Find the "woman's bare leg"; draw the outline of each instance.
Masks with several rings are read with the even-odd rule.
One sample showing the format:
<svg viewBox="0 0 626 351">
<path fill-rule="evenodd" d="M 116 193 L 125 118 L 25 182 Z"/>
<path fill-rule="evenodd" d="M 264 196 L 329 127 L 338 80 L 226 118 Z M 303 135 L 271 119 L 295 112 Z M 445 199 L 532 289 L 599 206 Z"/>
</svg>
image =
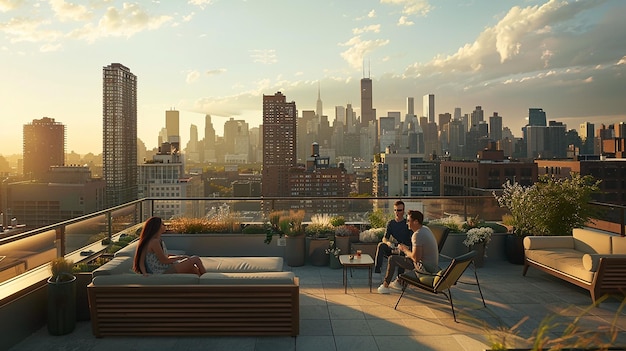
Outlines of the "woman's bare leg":
<svg viewBox="0 0 626 351">
<path fill-rule="evenodd" d="M 174 264 L 174 266 L 176 273 L 191 273 L 199 275 L 205 274 L 206 270 L 198 256 L 191 256 L 191 257 L 183 259 L 178 262 Z"/>
</svg>

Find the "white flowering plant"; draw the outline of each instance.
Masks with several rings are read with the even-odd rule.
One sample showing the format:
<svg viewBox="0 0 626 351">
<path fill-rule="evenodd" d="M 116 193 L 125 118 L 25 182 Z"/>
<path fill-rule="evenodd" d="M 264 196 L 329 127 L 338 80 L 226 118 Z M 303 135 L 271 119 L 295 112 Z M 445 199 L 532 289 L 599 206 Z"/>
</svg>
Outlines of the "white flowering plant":
<svg viewBox="0 0 626 351">
<path fill-rule="evenodd" d="M 329 255 L 331 254 L 337 257 L 340 255 L 341 249 L 336 247 L 334 241 L 330 241 L 329 243 L 329 247 L 325 250 L 325 253 Z"/>
<path fill-rule="evenodd" d="M 362 242 L 366 242 L 373 243 L 380 242 L 385 233 L 386 229 L 387 228 L 372 228 L 359 233 L 359 241 Z"/>
<path fill-rule="evenodd" d="M 489 243 L 494 232 L 493 228 L 487 227 L 481 227 L 479 228 L 473 228 L 468 230 L 466 238 L 462 243 L 468 247 L 481 243 L 484 243 L 485 249 Z"/>
</svg>

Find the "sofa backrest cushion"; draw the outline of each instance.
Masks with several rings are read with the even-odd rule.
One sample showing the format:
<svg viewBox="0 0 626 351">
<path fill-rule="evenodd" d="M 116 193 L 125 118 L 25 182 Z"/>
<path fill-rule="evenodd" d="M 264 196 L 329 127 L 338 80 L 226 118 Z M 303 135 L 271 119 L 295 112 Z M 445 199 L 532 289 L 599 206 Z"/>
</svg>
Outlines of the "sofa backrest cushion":
<svg viewBox="0 0 626 351">
<path fill-rule="evenodd" d="M 138 240 L 135 240 L 135 241 L 115 252 L 114 256 L 117 257 L 134 257 L 138 243 Z M 186 255 L 185 251 L 172 249 L 167 248 L 168 255 Z"/>
<path fill-rule="evenodd" d="M 135 240 L 135 241 L 122 248 L 114 253 L 114 257 L 134 257 L 137 245 L 138 245 L 138 240 Z"/>
<path fill-rule="evenodd" d="M 252 272 L 279 272 L 283 270 L 283 257 L 201 257 L 202 262 L 208 273 L 209 272 L 235 273 Z"/>
<path fill-rule="evenodd" d="M 223 273 L 209 272 L 202 275 L 199 280 L 199 285 L 264 285 L 287 284 L 293 284 L 295 276 L 293 272 L 257 272 L 253 273 L 249 272 L 241 273 Z"/>
<path fill-rule="evenodd" d="M 612 245 L 612 253 L 615 254 L 626 254 L 626 235 L 625 237 L 619 236 L 613 236 L 611 237 Z"/>
<path fill-rule="evenodd" d="M 132 269 L 133 263 L 133 257 L 121 257 L 115 257 L 110 261 L 93 271 L 92 274 L 93 277 L 104 275 L 122 274 L 129 273 L 135 273 Z"/>
<path fill-rule="evenodd" d="M 591 254 L 597 253 L 598 254 L 611 254 L 611 237 L 610 233 L 600 231 L 588 228 L 573 228 L 574 248 L 578 251 Z"/>
<path fill-rule="evenodd" d="M 95 286 L 118 285 L 197 285 L 199 278 L 196 274 L 153 274 L 144 276 L 140 274 L 118 274 L 114 275 L 107 275 L 97 276 L 91 281 Z"/>
</svg>

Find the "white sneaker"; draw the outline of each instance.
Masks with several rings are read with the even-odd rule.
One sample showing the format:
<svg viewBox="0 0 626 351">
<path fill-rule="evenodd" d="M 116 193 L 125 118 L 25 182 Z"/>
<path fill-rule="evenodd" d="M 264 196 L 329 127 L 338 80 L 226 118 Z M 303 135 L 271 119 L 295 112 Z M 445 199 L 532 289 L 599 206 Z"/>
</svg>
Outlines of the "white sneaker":
<svg viewBox="0 0 626 351">
<path fill-rule="evenodd" d="M 393 281 L 389 284 L 389 286 L 390 288 L 396 290 L 402 290 L 403 288 L 401 284 L 399 283 L 397 279 Z"/>
<path fill-rule="evenodd" d="M 387 287 L 384 286 L 384 284 L 381 284 L 378 288 L 378 293 L 381 294 L 389 294 L 391 293 L 391 289 Z"/>
</svg>

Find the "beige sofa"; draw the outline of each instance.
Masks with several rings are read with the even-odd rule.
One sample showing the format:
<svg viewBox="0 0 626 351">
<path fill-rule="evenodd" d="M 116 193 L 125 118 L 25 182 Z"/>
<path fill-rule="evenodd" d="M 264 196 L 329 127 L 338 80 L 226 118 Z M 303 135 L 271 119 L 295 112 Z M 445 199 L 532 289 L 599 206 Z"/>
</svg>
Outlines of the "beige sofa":
<svg viewBox="0 0 626 351">
<path fill-rule="evenodd" d="M 610 233 L 588 228 L 575 228 L 572 236 L 529 236 L 524 238 L 525 260 L 523 273 L 525 277 L 528 267 L 532 266 L 590 291 L 592 300 L 595 304 L 597 299 L 606 294 L 626 295 L 626 238 Z"/>
<path fill-rule="evenodd" d="M 299 280 L 293 273 L 283 271 L 283 257 L 201 257 L 207 272 L 201 276 L 186 274 L 140 275 L 132 271 L 134 248 L 132 244 L 124 250 L 119 251 L 112 260 L 93 272 L 93 279 L 88 289 L 93 334 L 97 337 L 112 335 L 282 335 L 297 336 L 299 332 Z M 179 250 L 167 250 L 171 253 L 184 254 Z"/>
</svg>

